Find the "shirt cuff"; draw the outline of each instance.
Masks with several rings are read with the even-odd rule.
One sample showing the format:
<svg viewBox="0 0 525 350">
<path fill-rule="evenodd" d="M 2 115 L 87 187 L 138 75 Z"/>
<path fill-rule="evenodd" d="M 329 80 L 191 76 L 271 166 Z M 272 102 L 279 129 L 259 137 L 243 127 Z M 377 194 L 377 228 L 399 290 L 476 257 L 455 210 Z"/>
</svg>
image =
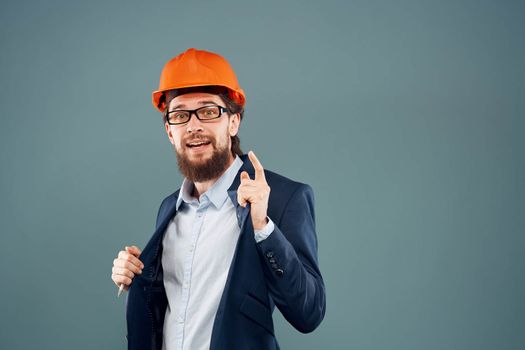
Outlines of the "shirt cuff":
<svg viewBox="0 0 525 350">
<path fill-rule="evenodd" d="M 256 242 L 258 243 L 262 241 L 268 237 L 274 230 L 274 224 L 272 220 L 268 217 L 267 216 L 268 222 L 265 227 L 264 227 L 260 230 L 254 230 L 255 238 Z"/>
</svg>

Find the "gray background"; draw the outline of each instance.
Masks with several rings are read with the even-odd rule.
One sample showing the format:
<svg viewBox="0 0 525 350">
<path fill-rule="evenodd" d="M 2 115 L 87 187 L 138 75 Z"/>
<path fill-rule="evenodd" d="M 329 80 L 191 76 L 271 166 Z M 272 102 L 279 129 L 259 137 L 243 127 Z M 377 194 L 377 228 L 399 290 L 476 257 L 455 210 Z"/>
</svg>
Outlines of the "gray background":
<svg viewBox="0 0 525 350">
<path fill-rule="evenodd" d="M 518 1 L 219 1 L 6 1 L 0 4 L 0 142 L 1 186 L 0 225 L 0 349 L 125 349 L 125 298 L 116 299 L 116 288 L 110 278 L 112 261 L 125 244 L 143 247 L 153 232 L 159 202 L 181 184 L 175 157 L 150 98 L 165 62 L 189 46 L 214 51 L 227 57 L 237 73 L 248 100 L 240 134 L 244 151 L 254 150 L 265 167 L 312 185 L 315 191 L 320 266 L 327 286 L 327 314 L 317 331 L 304 336 L 287 324 L 277 310 L 274 315 L 277 335 L 282 349 L 525 349 L 524 166 L 525 5 Z"/>
</svg>

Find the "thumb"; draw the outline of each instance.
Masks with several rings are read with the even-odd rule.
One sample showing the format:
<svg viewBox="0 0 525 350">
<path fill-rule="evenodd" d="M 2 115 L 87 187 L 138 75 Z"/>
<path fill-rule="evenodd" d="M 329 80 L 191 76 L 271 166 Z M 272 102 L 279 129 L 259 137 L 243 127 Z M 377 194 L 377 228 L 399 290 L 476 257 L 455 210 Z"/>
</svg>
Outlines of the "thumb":
<svg viewBox="0 0 525 350">
<path fill-rule="evenodd" d="M 244 171 L 240 174 L 240 178 L 242 182 L 244 180 L 248 180 L 250 179 L 249 174 L 245 171 Z"/>
<path fill-rule="evenodd" d="M 139 257 L 141 253 L 141 250 L 137 247 L 133 245 L 133 246 L 130 247 L 126 246 L 125 248 L 127 252 L 137 257 Z"/>
</svg>

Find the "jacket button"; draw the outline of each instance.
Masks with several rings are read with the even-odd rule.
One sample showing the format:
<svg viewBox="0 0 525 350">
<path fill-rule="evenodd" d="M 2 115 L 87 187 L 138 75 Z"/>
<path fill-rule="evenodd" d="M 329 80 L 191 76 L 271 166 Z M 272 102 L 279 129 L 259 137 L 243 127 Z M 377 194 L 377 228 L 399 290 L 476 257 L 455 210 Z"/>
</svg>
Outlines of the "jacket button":
<svg viewBox="0 0 525 350">
<path fill-rule="evenodd" d="M 270 258 L 269 261 L 270 263 L 274 263 L 277 261 L 273 258 Z"/>
<path fill-rule="evenodd" d="M 272 266 L 271 267 L 274 269 L 278 269 L 279 266 L 275 263 L 274 263 L 270 265 Z"/>
<path fill-rule="evenodd" d="M 284 273 L 285 272 L 281 269 L 278 269 L 274 272 L 276 272 L 277 276 L 282 277 Z"/>
<path fill-rule="evenodd" d="M 274 255 L 273 251 L 270 251 L 266 253 L 266 255 L 268 258 L 272 258 Z"/>
</svg>

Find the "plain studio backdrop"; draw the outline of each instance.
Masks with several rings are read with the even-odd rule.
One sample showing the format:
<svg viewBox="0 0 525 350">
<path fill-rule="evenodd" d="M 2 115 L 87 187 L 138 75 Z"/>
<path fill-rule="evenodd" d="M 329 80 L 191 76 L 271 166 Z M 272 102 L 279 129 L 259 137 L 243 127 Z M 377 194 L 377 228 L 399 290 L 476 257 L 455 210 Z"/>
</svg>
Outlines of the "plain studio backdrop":
<svg viewBox="0 0 525 350">
<path fill-rule="evenodd" d="M 0 4 L 0 164 L 1 168 L 0 199 L 0 349 L 126 349 L 125 298 L 116 299 L 117 289 L 110 277 L 113 258 L 127 244 L 143 248 L 153 232 L 160 201 L 179 187 L 182 180 L 158 112 L 151 105 L 151 92 L 157 88 L 161 69 L 167 60 L 190 47 L 218 52 L 231 62 L 248 97 L 240 134 L 243 151 L 254 150 L 266 168 L 311 185 L 315 189 L 319 260 L 327 290 L 327 313 L 316 332 L 304 335 L 292 328 L 275 309 L 276 333 L 282 349 L 525 349 L 524 133 L 525 129 L 525 4 L 517 1 L 7 1 Z"/>
</svg>

